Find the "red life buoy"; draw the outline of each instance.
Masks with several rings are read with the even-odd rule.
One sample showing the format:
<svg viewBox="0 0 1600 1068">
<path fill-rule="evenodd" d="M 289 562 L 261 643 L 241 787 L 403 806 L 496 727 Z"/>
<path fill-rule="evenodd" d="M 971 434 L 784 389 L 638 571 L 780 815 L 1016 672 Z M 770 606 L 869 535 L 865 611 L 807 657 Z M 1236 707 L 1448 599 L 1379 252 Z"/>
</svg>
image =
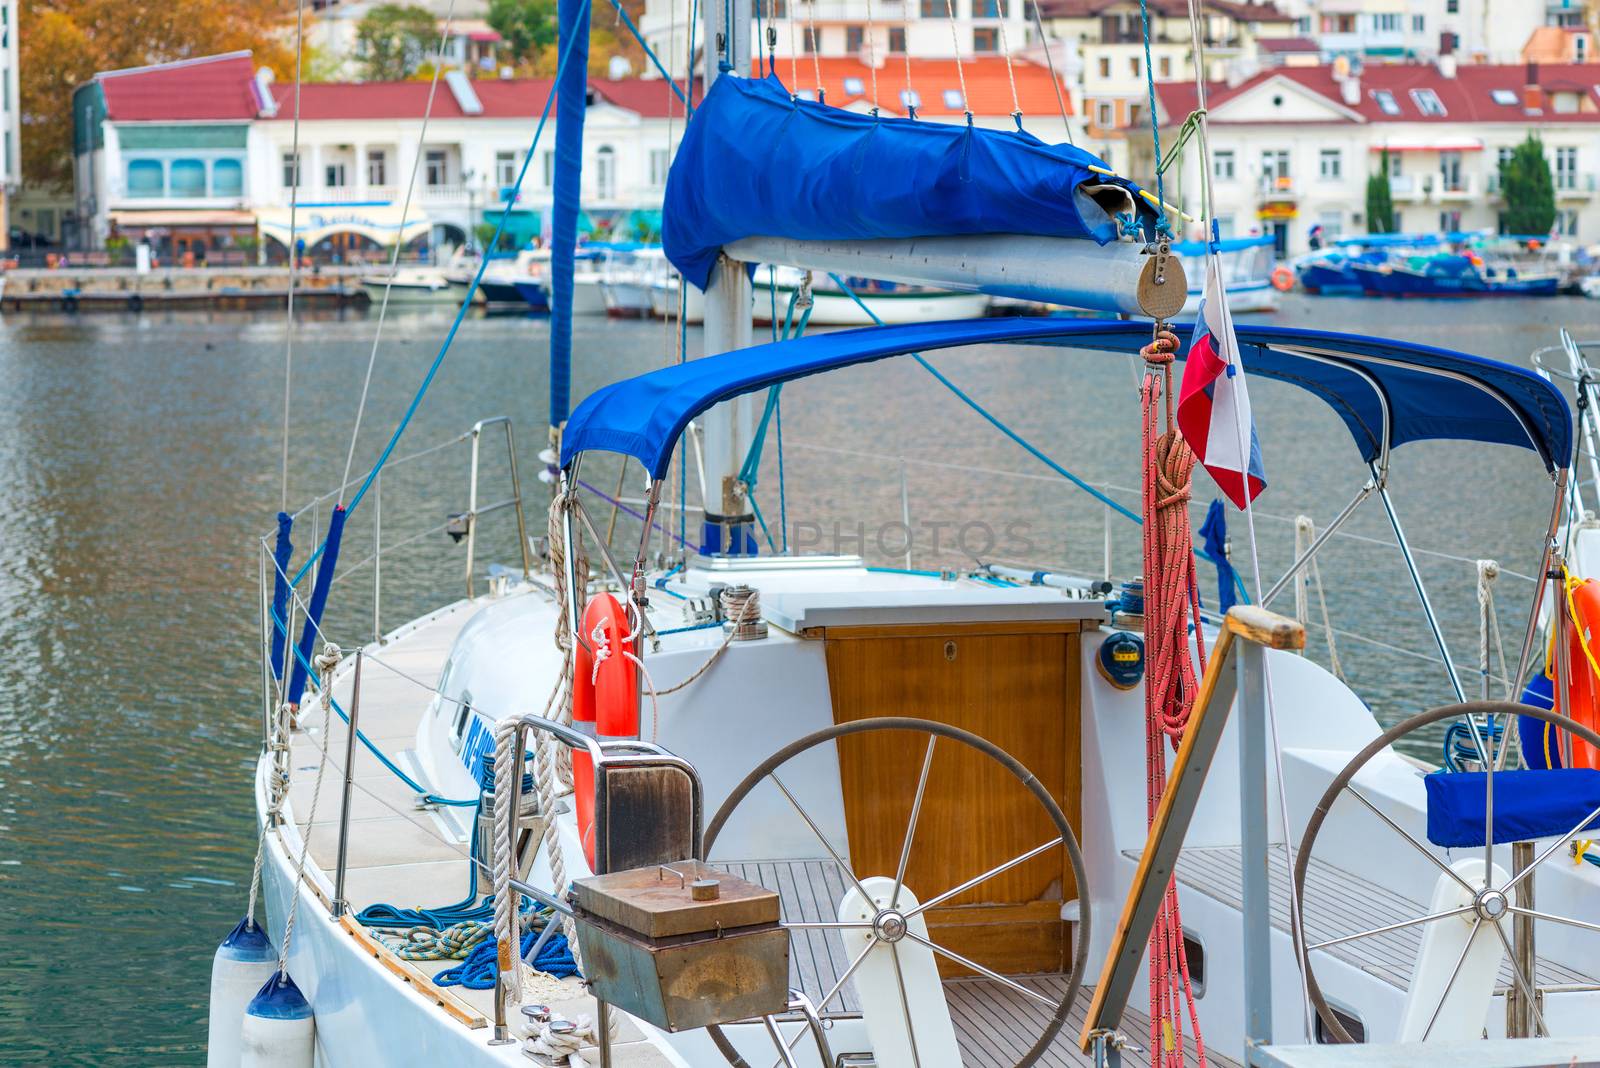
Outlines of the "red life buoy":
<svg viewBox="0 0 1600 1068">
<path fill-rule="evenodd" d="M 1294 271 L 1286 265 L 1279 265 L 1271 272 L 1271 283 L 1277 291 L 1285 292 L 1293 288 L 1295 281 Z"/>
<path fill-rule="evenodd" d="M 1556 698 L 1556 710 L 1593 729 L 1600 725 L 1600 581 L 1568 577 L 1565 584 L 1565 597 L 1568 616 L 1568 663 L 1571 676 L 1565 687 L 1566 699 Z M 1600 754 L 1588 743 L 1573 736 L 1571 743 L 1573 767 L 1600 768 Z M 1546 664 L 1555 664 L 1554 649 Z"/>
<path fill-rule="evenodd" d="M 600 593 L 590 600 L 580 621 L 582 642 L 576 643 L 573 686 L 573 727 L 585 734 L 603 740 L 630 739 L 638 737 L 638 701 L 635 664 L 629 657 L 636 655 L 627 613 L 621 602 L 610 593 Z M 573 753 L 574 794 L 579 834 L 592 867 L 594 860 L 594 796 L 593 765 L 589 753 L 580 750 Z"/>
</svg>

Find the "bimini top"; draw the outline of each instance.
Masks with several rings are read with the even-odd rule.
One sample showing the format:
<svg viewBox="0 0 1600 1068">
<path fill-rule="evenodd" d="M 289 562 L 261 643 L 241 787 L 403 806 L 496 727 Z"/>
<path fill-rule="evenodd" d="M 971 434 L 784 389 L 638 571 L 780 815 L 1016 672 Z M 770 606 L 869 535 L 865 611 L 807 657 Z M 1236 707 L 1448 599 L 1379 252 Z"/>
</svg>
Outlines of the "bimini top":
<svg viewBox="0 0 1600 1068">
<path fill-rule="evenodd" d="M 1364 461 L 1374 462 L 1398 445 L 1417 440 L 1460 440 L 1507 444 L 1534 450 L 1550 472 L 1569 463 L 1572 444 L 1571 412 L 1554 385 L 1528 370 L 1448 350 L 1378 338 L 1276 326 L 1236 326 L 1246 372 L 1294 384 L 1323 400 L 1345 422 Z M 1150 324 L 1132 321 L 1041 318 L 1012 318 L 923 323 L 851 330 L 762 345 L 678 364 L 606 386 L 588 397 L 571 416 L 562 438 L 562 466 L 584 451 L 607 451 L 634 456 L 655 479 L 665 475 L 675 442 L 691 419 L 720 401 L 802 377 L 898 355 L 976 344 L 1026 344 L 1132 353 L 1150 337 Z M 1187 339 L 1191 325 L 1177 324 L 1174 332 Z"/>
<path fill-rule="evenodd" d="M 718 77 L 688 125 L 668 177 L 663 204 L 663 245 L 670 261 L 694 284 L 705 290 L 721 246 L 747 236 L 834 240 L 1014 233 L 1092 240 L 1103 245 L 1119 237 L 1119 224 L 1110 211 L 1136 211 L 1141 222 L 1153 222 L 1155 213 L 1132 182 L 1111 176 L 1100 159 L 1071 145 L 1049 145 L 1024 132 L 860 114 L 792 96 L 775 76 L 757 79 L 729 75 Z"/>
</svg>

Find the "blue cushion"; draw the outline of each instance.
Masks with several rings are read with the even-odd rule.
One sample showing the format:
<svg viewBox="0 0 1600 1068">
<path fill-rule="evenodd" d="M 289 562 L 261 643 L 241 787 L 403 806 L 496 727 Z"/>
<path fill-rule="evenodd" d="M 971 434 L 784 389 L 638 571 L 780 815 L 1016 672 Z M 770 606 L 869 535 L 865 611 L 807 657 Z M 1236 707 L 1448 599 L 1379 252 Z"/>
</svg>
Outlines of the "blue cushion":
<svg viewBox="0 0 1600 1068">
<path fill-rule="evenodd" d="M 1494 773 L 1494 843 L 1501 844 L 1562 835 L 1575 828 L 1600 805 L 1600 771 L 1585 768 L 1510 770 Z M 1427 807 L 1427 837 L 1431 843 L 1445 848 L 1482 846 L 1485 841 L 1485 772 L 1440 772 L 1426 775 Z M 1599 818 L 1590 820 L 1588 826 L 1600 825 Z"/>
</svg>

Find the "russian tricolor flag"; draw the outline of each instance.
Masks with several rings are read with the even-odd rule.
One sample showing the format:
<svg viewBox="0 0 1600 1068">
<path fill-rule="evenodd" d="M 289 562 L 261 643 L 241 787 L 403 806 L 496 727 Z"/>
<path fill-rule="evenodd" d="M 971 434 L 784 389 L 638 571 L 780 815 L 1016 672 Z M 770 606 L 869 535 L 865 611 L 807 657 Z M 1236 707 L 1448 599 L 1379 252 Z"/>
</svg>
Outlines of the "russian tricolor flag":
<svg viewBox="0 0 1600 1068">
<path fill-rule="evenodd" d="M 1253 501 L 1266 486 L 1258 439 L 1256 435 L 1237 342 L 1222 283 L 1219 257 L 1212 251 L 1206 257 L 1206 280 L 1183 374 L 1176 417 L 1180 431 L 1212 477 L 1237 508 L 1245 508 L 1248 499 Z"/>
</svg>

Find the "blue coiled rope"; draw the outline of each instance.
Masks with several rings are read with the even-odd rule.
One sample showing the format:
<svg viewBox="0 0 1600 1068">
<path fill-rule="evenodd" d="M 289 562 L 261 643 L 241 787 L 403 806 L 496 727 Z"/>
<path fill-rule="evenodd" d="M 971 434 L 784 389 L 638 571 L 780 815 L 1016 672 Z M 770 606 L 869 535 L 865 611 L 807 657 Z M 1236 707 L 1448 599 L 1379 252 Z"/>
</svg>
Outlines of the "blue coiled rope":
<svg viewBox="0 0 1600 1068">
<path fill-rule="evenodd" d="M 434 984 L 441 987 L 458 986 L 472 990 L 486 990 L 495 987 L 498 971 L 498 941 L 486 941 L 478 945 L 459 965 L 439 972 L 434 979 Z M 561 978 L 580 974 L 564 933 L 555 933 L 544 945 L 532 964 L 537 970 Z M 525 932 L 521 940 L 520 955 L 525 958 L 532 950 L 543 930 Z M 550 923 L 558 922 L 553 914 L 545 922 Z"/>
</svg>

